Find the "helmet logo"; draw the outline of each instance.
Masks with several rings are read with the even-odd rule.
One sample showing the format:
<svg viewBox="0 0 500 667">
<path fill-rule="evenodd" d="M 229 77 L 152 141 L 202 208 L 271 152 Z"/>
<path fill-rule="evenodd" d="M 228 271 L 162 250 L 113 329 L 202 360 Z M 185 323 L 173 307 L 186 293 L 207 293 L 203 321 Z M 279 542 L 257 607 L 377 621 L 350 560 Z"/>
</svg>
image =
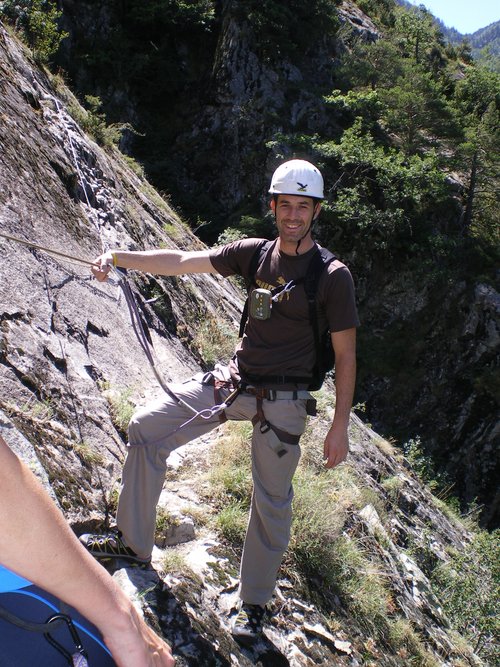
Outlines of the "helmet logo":
<svg viewBox="0 0 500 667">
<path fill-rule="evenodd" d="M 307 184 L 303 184 L 299 182 L 297 182 L 297 185 L 300 186 L 298 190 L 298 191 L 302 192 L 306 192 L 307 190 L 308 185 Z"/>
</svg>

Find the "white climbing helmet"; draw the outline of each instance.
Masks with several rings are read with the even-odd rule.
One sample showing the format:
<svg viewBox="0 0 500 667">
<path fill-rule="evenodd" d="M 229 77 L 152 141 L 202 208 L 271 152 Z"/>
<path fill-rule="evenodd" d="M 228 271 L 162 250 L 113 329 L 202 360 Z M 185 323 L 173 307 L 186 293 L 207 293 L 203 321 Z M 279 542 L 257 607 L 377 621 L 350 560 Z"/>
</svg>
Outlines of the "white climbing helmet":
<svg viewBox="0 0 500 667">
<path fill-rule="evenodd" d="M 280 194 L 303 195 L 319 199 L 324 199 L 324 183 L 323 178 L 320 172 L 314 165 L 307 161 L 300 159 L 293 159 L 282 164 L 276 169 L 272 177 L 269 193 L 277 195 Z"/>
</svg>

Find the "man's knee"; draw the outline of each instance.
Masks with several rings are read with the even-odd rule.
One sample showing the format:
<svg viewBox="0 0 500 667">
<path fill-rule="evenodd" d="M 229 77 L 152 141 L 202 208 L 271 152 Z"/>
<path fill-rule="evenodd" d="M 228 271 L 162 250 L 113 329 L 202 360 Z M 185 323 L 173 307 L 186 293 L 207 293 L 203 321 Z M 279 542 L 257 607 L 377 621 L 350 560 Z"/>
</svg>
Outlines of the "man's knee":
<svg viewBox="0 0 500 667">
<path fill-rule="evenodd" d="M 146 445 L 151 440 L 150 435 L 150 428 L 149 428 L 151 417 L 148 413 L 143 410 L 139 410 L 135 412 L 130 420 L 128 427 L 128 441 L 130 446 L 137 446 Z"/>
</svg>

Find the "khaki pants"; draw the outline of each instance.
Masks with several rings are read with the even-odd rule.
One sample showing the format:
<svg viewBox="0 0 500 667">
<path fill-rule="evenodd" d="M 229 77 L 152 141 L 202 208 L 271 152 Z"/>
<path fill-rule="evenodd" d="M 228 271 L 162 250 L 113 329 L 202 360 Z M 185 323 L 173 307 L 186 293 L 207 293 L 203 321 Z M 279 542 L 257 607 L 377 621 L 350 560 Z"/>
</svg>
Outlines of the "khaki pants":
<svg viewBox="0 0 500 667">
<path fill-rule="evenodd" d="M 164 482 L 167 458 L 174 449 L 214 429 L 220 423 L 217 415 L 208 420 L 198 417 L 174 433 L 177 428 L 194 415 L 166 394 L 163 398 L 134 413 L 129 426 L 129 445 L 122 478 L 122 488 L 118 505 L 117 524 L 129 546 L 141 557 L 149 557 L 154 544 L 156 507 Z M 271 597 L 275 586 L 278 569 L 289 541 L 293 492 L 292 481 L 300 456 L 300 445 L 281 442 L 272 429 L 262 434 L 259 421 L 254 426 L 251 445 L 253 488 L 250 516 L 242 556 L 240 576 L 240 598 L 249 604 L 265 604 Z M 263 401 L 264 414 L 269 423 L 281 430 L 294 435 L 303 434 L 306 420 L 306 398 Z M 186 382 L 169 386 L 173 392 L 197 410 L 209 409 L 215 404 L 214 387 L 202 383 L 202 374 Z M 256 414 L 256 397 L 242 392 L 226 410 L 228 420 L 252 420 Z M 227 368 L 217 367 L 214 372 L 215 377 L 228 379 Z M 222 390 L 222 397 L 228 396 L 229 391 Z"/>
</svg>

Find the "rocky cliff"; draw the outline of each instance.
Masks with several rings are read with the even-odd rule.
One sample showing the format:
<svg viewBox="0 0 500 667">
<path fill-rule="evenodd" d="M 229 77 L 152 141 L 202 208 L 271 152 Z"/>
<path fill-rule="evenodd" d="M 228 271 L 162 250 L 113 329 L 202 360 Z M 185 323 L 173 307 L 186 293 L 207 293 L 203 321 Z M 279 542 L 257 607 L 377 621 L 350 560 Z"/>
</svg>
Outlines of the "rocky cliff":
<svg viewBox="0 0 500 667">
<path fill-rule="evenodd" d="M 78 105 L 70 93 L 33 65 L 20 43 L 0 25 L 0 249 L 0 433 L 40 473 L 77 533 L 111 520 L 126 443 L 119 411 L 126 403 L 141 404 L 162 391 L 131 328 L 128 309 L 118 284 L 98 284 L 90 278 L 87 263 L 105 248 L 202 247 L 168 205 L 116 150 L 104 152 L 84 134 L 68 111 Z M 407 629 L 396 642 L 351 610 L 344 599 L 320 581 L 296 581 L 284 567 L 272 606 L 272 617 L 266 640 L 252 650 L 239 648 L 228 634 L 228 613 L 235 596 L 238 556 L 210 525 L 197 521 L 193 506 L 210 514 L 210 504 L 199 488 L 209 462 L 209 445 L 215 446 L 221 433 L 180 451 L 171 461 L 161 502 L 178 518 L 155 551 L 153 569 L 121 568 L 115 574 L 127 591 L 139 601 L 148 617 L 172 644 L 180 665 L 441 665 L 482 665 L 470 646 L 458 641 L 429 583 L 432 569 L 470 541 L 472 535 L 455 519 L 448 517 L 414 475 L 408 464 L 390 445 L 354 416 L 351 425 L 352 451 L 348 465 L 361 490 L 339 529 L 339 538 L 362 543 L 375 569 L 386 576 L 388 613 Z M 129 281 L 154 348 L 158 366 L 168 381 L 204 368 L 208 357 L 198 335 L 204 322 L 213 323 L 212 332 L 235 330 L 242 295 L 230 282 L 206 275 L 158 280 L 150 275 L 129 275 Z M 331 395 L 327 394 L 323 416 L 313 423 L 308 458 L 318 459 L 331 408 Z M 176 552 L 184 558 L 182 567 L 166 568 L 166 557 Z M 39 247 L 28 246 L 5 237 L 16 237 Z M 69 259 L 47 252 L 48 248 L 75 258 Z M 164 546 L 180 540 L 189 542 L 176 546 Z"/>
</svg>

